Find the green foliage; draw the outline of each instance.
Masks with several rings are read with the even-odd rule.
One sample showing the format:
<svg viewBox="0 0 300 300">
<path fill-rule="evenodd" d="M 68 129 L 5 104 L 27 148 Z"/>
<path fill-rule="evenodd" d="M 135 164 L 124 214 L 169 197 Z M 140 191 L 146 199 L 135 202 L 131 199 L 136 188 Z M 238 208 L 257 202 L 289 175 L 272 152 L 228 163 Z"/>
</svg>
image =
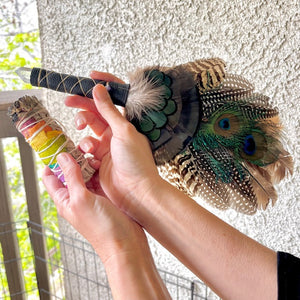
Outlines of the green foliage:
<svg viewBox="0 0 300 300">
<path fill-rule="evenodd" d="M 29 85 L 24 83 L 20 80 L 15 72 L 17 68 L 25 66 L 32 67 L 39 67 L 41 62 L 40 56 L 40 45 L 39 32 L 35 23 L 37 16 L 32 8 L 33 2 L 29 3 L 25 1 L 11 0 L 1 4 L 0 17 L 0 26 L 1 30 L 0 35 L 0 90 L 7 90 L 28 89 L 33 88 Z"/>
<path fill-rule="evenodd" d="M 11 36 L 7 36 L 5 39 L 5 46 L 0 49 L 0 74 L 5 78 L 0 78 L 0 91 L 2 90 L 11 89 L 15 90 L 24 89 L 31 89 L 32 86 L 23 82 L 16 76 L 15 71 L 17 68 L 26 66 L 29 67 L 39 67 L 41 63 L 41 59 L 37 57 L 35 52 L 37 52 L 36 48 L 39 46 L 39 32 L 37 29 L 36 31 L 27 33 L 19 33 L 15 35 Z"/>
</svg>

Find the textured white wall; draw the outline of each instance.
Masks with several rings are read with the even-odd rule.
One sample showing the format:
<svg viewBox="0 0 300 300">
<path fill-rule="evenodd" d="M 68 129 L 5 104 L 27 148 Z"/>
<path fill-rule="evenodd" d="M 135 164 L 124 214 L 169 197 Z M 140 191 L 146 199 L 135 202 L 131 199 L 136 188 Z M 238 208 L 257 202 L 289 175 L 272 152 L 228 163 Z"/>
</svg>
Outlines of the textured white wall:
<svg viewBox="0 0 300 300">
<path fill-rule="evenodd" d="M 259 0 L 248 1 L 232 0 L 206 0 L 202 1 L 158 0 L 147 1 L 133 0 L 120 0 L 100 1 L 74 0 L 64 1 L 38 0 L 38 7 L 40 23 L 44 67 L 80 75 L 88 75 L 90 70 L 94 69 L 111 72 L 126 79 L 126 73 L 136 67 L 155 64 L 170 65 L 182 63 L 199 58 L 217 56 L 225 60 L 230 71 L 244 76 L 254 84 L 258 90 L 271 97 L 280 110 L 282 119 L 287 131 L 286 145 L 295 158 L 295 171 L 293 177 L 286 180 L 278 187 L 279 199 L 275 206 L 253 216 L 245 216 L 232 211 L 221 212 L 210 208 L 217 215 L 251 237 L 273 249 L 287 251 L 300 256 L 300 220 L 299 215 L 300 185 L 299 177 L 300 171 L 299 161 L 300 155 L 299 133 L 300 95 L 299 81 L 300 77 L 300 31 L 299 0 L 275 0 L 271 1 Z M 152 249 L 159 266 L 174 272 L 186 272 L 176 260 L 151 239 Z M 61 102 L 64 97 L 51 92 L 46 105 L 62 120 L 66 120 L 67 127 L 72 131 L 71 110 L 66 108 L 61 110 Z M 65 227 L 64 232 L 71 230 Z"/>
</svg>

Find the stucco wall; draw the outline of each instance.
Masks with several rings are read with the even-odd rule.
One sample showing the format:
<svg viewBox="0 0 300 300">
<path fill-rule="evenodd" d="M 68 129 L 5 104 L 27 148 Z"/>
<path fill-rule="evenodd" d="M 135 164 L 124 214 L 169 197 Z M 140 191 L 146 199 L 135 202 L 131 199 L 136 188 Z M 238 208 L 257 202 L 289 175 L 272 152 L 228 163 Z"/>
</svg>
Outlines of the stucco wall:
<svg viewBox="0 0 300 300">
<path fill-rule="evenodd" d="M 300 76 L 299 63 L 300 34 L 299 1 L 295 0 L 255 0 L 251 1 L 229 0 L 220 1 L 214 0 L 195 1 L 163 0 L 142 1 L 138 0 L 120 0 L 100 1 L 74 0 L 64 1 L 38 0 L 38 6 L 42 45 L 43 63 L 44 67 L 80 75 L 88 75 L 90 70 L 94 69 L 111 72 L 125 79 L 127 72 L 135 69 L 135 67 L 155 64 L 170 65 L 182 63 L 199 58 L 217 56 L 225 60 L 230 71 L 244 76 L 255 84 L 257 90 L 271 97 L 280 110 L 282 119 L 287 131 L 286 144 L 295 159 L 295 174 L 278 186 L 279 199 L 275 206 L 253 216 L 247 216 L 231 211 L 222 212 L 209 208 L 217 215 L 251 237 L 273 249 L 287 251 L 300 256 L 300 232 L 299 203 L 300 198 L 299 163 L 300 154 L 299 135 L 300 93 L 299 82 Z M 185 269 L 165 250 L 151 239 L 153 254 L 160 267 L 174 272 L 185 273 Z M 71 133 L 73 124 L 70 120 L 73 113 L 69 108 L 61 109 L 62 96 L 51 93 L 46 102 L 59 119 L 64 120 Z M 62 230 L 73 234 L 70 228 L 64 224 Z"/>
</svg>

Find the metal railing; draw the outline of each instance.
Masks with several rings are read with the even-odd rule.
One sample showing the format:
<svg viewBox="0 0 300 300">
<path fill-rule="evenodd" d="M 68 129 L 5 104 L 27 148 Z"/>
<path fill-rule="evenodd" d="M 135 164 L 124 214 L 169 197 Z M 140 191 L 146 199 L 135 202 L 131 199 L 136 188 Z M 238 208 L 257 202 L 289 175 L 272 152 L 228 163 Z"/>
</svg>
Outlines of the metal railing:
<svg viewBox="0 0 300 300">
<path fill-rule="evenodd" d="M 21 231 L 24 236 L 24 230 L 31 242 L 32 248 L 35 239 L 41 239 L 45 241 L 48 256 L 44 257 L 39 256 L 33 251 L 29 251 L 27 255 L 5 258 L 0 256 L 0 270 L 10 268 L 14 270 L 12 274 L 16 275 L 17 270 L 13 268 L 15 264 L 20 265 L 24 259 L 31 262 L 31 271 L 36 271 L 36 266 L 40 264 L 46 265 L 49 277 L 48 287 L 41 287 L 29 289 L 25 287 L 12 291 L 5 289 L 3 283 L 8 275 L 0 271 L 0 299 L 39 299 L 69 299 L 73 300 L 78 299 L 86 299 L 90 300 L 103 299 L 113 299 L 106 275 L 103 271 L 103 266 L 98 256 L 94 251 L 90 244 L 78 239 L 56 232 L 38 224 L 29 221 L 27 222 L 17 222 L 10 224 L 0 224 L 0 239 L 2 240 L 12 235 L 18 236 Z M 159 269 L 159 272 L 173 299 L 191 300 L 218 299 L 207 287 L 204 283 L 198 280 L 191 280 L 179 275 L 163 270 Z M 67 255 L 72 256 L 73 254 L 75 263 L 69 264 L 68 260 L 60 259 Z M 41 279 L 37 276 L 37 283 Z"/>
</svg>

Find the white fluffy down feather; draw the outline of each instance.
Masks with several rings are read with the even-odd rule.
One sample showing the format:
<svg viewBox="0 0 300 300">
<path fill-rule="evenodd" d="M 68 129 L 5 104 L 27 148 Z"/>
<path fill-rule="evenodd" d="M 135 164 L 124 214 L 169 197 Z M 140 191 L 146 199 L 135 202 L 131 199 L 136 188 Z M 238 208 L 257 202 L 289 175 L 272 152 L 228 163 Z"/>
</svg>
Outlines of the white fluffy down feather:
<svg viewBox="0 0 300 300">
<path fill-rule="evenodd" d="M 164 86 L 155 86 L 155 81 L 149 79 L 147 76 L 145 78 L 145 69 L 139 69 L 134 72 L 129 74 L 130 89 L 126 105 L 126 115 L 129 120 L 131 120 L 134 118 L 141 119 L 142 113 L 154 109 L 158 107 L 160 103 L 160 98 L 164 91 Z M 155 68 L 151 68 L 150 70 Z"/>
</svg>

